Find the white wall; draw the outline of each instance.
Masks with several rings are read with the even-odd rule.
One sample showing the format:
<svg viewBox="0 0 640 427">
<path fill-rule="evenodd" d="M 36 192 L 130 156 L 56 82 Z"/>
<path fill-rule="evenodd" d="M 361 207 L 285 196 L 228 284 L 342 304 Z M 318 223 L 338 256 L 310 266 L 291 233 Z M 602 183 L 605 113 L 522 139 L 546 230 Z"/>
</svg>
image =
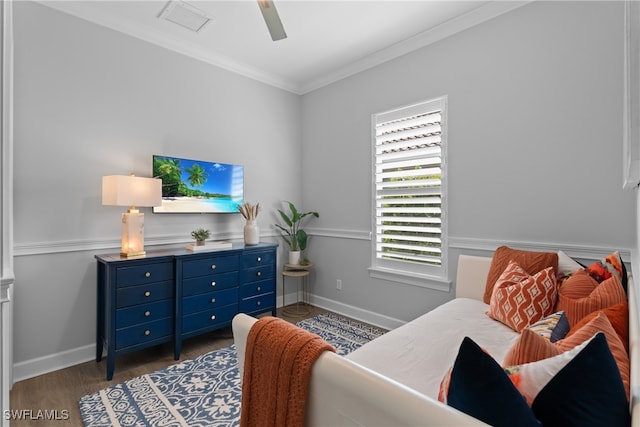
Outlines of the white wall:
<svg viewBox="0 0 640 427">
<path fill-rule="evenodd" d="M 15 346 L 16 380 L 55 365 L 71 364 L 94 356 L 96 287 L 94 254 L 119 251 L 120 215 L 124 208 L 101 206 L 101 176 L 134 172 L 141 176 L 151 176 L 151 155 L 160 154 L 245 165 L 245 199 L 260 202 L 266 209 L 257 219 L 265 240 L 278 241 L 270 225 L 275 221 L 272 213 L 282 199 L 300 201 L 301 191 L 299 160 L 301 156 L 300 97 L 229 72 L 31 2 L 15 2 L 15 134 L 14 173 L 15 193 Z M 145 234 L 148 251 L 156 243 L 190 241 L 190 231 L 200 226 L 211 229 L 215 237 L 241 238 L 244 221 L 240 215 L 159 215 L 145 209 Z"/>
<path fill-rule="evenodd" d="M 449 234 L 451 238 L 450 279 L 454 280 L 457 254 L 509 242 L 525 247 L 574 248 L 577 252 L 599 254 L 597 249 L 622 249 L 627 257 L 635 242 L 635 204 L 633 192 L 622 190 L 623 2 L 535 2 L 412 53 L 303 96 L 303 121 L 304 208 L 321 212 L 309 251 L 317 266 L 313 290 L 319 303 L 339 303 L 364 317 L 374 313 L 394 319 L 409 320 L 451 297 L 450 293 L 373 279 L 368 274 L 371 243 L 366 234 L 371 228 L 371 114 L 448 94 Z M 336 290 L 336 279 L 342 279 L 343 291 Z"/>
</svg>

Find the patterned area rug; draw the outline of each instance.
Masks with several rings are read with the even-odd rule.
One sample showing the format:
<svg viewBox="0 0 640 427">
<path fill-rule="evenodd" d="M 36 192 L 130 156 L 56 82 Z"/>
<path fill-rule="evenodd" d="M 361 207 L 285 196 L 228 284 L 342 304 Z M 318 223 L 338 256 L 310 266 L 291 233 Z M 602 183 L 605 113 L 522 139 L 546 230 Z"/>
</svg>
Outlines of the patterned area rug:
<svg viewBox="0 0 640 427">
<path fill-rule="evenodd" d="M 231 345 L 152 373 L 135 378 L 83 397 L 78 401 L 85 427 L 110 426 L 208 426 L 238 426 L 240 419 L 241 385 L 235 348 Z M 338 354 L 345 355 L 384 333 L 384 330 L 333 314 L 327 313 L 296 323 L 301 327 L 319 335 L 334 346 Z"/>
</svg>

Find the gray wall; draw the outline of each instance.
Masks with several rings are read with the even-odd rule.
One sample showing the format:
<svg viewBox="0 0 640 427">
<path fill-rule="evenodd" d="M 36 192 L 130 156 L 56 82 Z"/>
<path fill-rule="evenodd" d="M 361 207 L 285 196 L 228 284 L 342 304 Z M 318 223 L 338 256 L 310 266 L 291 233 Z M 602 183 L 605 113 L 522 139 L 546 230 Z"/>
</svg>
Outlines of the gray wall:
<svg viewBox="0 0 640 427">
<path fill-rule="evenodd" d="M 120 215 L 126 208 L 101 206 L 101 176 L 134 172 L 141 176 L 151 176 L 151 154 L 162 154 L 245 165 L 245 199 L 260 202 L 265 208 L 258 218 L 264 241 L 275 241 L 272 213 L 282 200 L 300 201 L 301 120 L 299 96 L 234 74 L 28 1 L 15 3 L 15 208 L 15 347 L 16 379 L 45 370 L 52 364 L 65 364 L 92 357 L 95 340 L 95 254 L 119 251 Z M 214 238 L 241 238 L 244 221 L 240 215 L 154 215 L 149 208 L 144 210 L 147 250 L 157 243 L 190 241 L 190 231 L 200 226 L 213 230 Z"/>
<path fill-rule="evenodd" d="M 446 292 L 370 278 L 367 269 L 370 264 L 370 241 L 365 233 L 371 230 L 371 114 L 444 95 L 448 96 L 449 225 L 450 245 L 449 279 L 454 280 L 457 253 L 478 253 L 477 248 L 491 248 L 505 241 L 524 247 L 568 248 L 587 253 L 593 248 L 629 250 L 635 243 L 635 204 L 633 192 L 622 190 L 623 2 L 536 2 L 365 72 L 303 96 L 303 119 L 304 207 L 322 213 L 310 249 L 310 257 L 317 263 L 314 293 L 318 302 L 339 302 L 338 306 L 364 317 L 374 314 L 407 321 L 452 297 L 452 291 Z M 342 279 L 343 290 L 336 290 L 336 279 Z"/>
<path fill-rule="evenodd" d="M 19 379 L 93 357 L 95 341 L 95 253 L 118 251 L 120 208 L 100 206 L 100 177 L 109 174 L 149 175 L 153 153 L 245 164 L 247 199 L 261 202 L 266 208 L 259 218 L 264 240 L 277 241 L 271 228 L 279 201 L 292 198 L 305 210 L 318 210 L 322 217 L 310 224 L 312 235 L 308 255 L 316 264 L 311 287 L 316 303 L 384 325 L 408 320 L 451 298 L 455 287 L 448 292 L 369 278 L 371 194 L 371 114 L 441 95 L 449 96 L 449 182 L 450 280 L 454 279 L 457 253 L 485 254 L 503 241 L 526 247 L 559 247 L 594 256 L 603 250 L 636 248 L 635 193 L 622 190 L 622 123 L 623 3 L 569 2 L 536 2 L 390 62 L 299 97 L 30 2 L 15 3 L 15 274 L 15 377 Z M 197 226 L 209 227 L 219 238 L 239 237 L 243 223 L 239 216 L 154 215 L 146 210 L 146 247 L 184 239 Z M 343 279 L 343 291 L 336 291 L 335 279 Z"/>
</svg>

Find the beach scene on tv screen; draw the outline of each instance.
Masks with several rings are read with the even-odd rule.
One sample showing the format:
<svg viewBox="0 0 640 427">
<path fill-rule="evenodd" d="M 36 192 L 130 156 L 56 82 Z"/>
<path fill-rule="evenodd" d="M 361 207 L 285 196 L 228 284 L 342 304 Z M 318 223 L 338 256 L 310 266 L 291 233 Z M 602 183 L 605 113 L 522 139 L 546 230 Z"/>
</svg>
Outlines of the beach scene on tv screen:
<svg viewBox="0 0 640 427">
<path fill-rule="evenodd" d="M 238 212 L 238 207 L 243 201 L 243 166 L 223 163 L 153 155 L 153 176 L 162 180 L 162 205 L 153 208 L 153 212 L 166 213 L 223 213 Z"/>
</svg>

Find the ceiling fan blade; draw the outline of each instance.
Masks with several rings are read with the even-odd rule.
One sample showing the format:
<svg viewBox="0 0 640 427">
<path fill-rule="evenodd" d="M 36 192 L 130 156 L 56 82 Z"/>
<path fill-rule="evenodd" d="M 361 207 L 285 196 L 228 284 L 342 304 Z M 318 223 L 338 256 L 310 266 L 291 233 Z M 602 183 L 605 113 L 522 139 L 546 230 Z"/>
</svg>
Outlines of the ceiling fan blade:
<svg viewBox="0 0 640 427">
<path fill-rule="evenodd" d="M 287 38 L 283 25 L 276 9 L 275 5 L 272 0 L 257 0 L 258 4 L 262 13 L 264 19 L 269 30 L 272 40 L 275 41 Z"/>
</svg>

